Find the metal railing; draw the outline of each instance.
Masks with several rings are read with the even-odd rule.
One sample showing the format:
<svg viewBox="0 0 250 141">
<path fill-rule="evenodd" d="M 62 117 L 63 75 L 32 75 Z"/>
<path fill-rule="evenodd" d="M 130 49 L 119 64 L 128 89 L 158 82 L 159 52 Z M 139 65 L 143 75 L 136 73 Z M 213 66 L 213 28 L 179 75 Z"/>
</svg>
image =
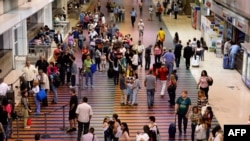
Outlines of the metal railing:
<svg viewBox="0 0 250 141">
<path fill-rule="evenodd" d="M 30 61 L 34 59 L 36 60 L 34 61 L 37 61 L 41 55 L 46 56 L 44 57 L 48 59 L 51 55 L 51 44 L 38 45 L 30 44 L 29 43 L 29 47 L 28 50 L 29 48 L 29 53 L 27 57 L 29 58 L 27 59 L 32 58 Z"/>
</svg>

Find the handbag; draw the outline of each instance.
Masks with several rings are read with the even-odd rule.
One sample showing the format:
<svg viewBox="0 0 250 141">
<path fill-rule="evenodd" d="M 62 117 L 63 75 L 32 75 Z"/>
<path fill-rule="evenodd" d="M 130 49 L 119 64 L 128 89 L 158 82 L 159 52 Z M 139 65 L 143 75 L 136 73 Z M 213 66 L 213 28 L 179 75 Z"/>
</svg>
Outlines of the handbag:
<svg viewBox="0 0 250 141">
<path fill-rule="evenodd" d="M 45 89 L 40 89 L 40 91 L 36 94 L 38 95 L 36 95 L 38 100 L 41 101 L 45 98 L 46 98 L 47 95 L 46 94 Z"/>
<path fill-rule="evenodd" d="M 32 125 L 32 121 L 31 118 L 28 118 L 27 121 L 27 126 L 31 126 Z"/>
<path fill-rule="evenodd" d="M 91 64 L 90 69 L 92 73 L 95 73 L 97 69 L 96 66 L 96 64 Z"/>
</svg>

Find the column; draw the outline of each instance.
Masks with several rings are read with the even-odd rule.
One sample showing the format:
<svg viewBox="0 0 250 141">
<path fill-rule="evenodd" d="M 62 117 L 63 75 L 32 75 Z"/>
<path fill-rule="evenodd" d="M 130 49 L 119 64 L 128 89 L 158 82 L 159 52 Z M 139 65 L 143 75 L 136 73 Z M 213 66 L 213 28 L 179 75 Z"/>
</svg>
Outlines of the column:
<svg viewBox="0 0 250 141">
<path fill-rule="evenodd" d="M 42 9 L 38 11 L 37 14 L 37 23 L 44 23 L 45 18 L 43 17 L 45 17 L 45 13 L 44 9 Z"/>
<path fill-rule="evenodd" d="M 44 25 L 46 25 L 50 28 L 52 29 L 53 27 L 53 22 L 52 24 L 53 19 L 52 14 L 52 3 L 49 4 L 45 7 L 44 8 L 43 12 L 44 10 Z"/>
</svg>

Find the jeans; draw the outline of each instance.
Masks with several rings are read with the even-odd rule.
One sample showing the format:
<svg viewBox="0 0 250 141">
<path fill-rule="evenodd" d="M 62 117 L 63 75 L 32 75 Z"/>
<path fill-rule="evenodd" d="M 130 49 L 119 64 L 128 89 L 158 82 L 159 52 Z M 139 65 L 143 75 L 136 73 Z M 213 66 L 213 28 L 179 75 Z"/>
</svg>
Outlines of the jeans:
<svg viewBox="0 0 250 141">
<path fill-rule="evenodd" d="M 171 89 L 173 90 L 168 90 L 168 92 L 170 100 L 170 105 L 173 106 L 175 105 L 175 103 L 176 91 L 175 93 L 176 89 Z"/>
<path fill-rule="evenodd" d="M 89 72 L 85 72 L 85 84 L 86 88 L 88 85 L 88 81 L 90 78 L 90 83 L 92 87 L 93 85 L 93 74 L 90 70 Z"/>
<path fill-rule="evenodd" d="M 82 134 L 87 134 L 89 129 L 90 122 L 79 122 L 78 120 L 78 130 L 77 141 L 81 141 Z"/>
<path fill-rule="evenodd" d="M 139 90 L 140 89 L 137 88 L 133 89 L 133 95 L 132 104 L 137 104 L 137 95 Z"/>
<path fill-rule="evenodd" d="M 206 132 L 206 139 L 208 139 L 210 134 L 210 128 L 212 127 L 207 127 Z"/>
<path fill-rule="evenodd" d="M 135 16 L 131 16 L 131 22 L 133 28 L 134 26 L 134 25 L 136 18 Z"/>
<path fill-rule="evenodd" d="M 232 53 L 230 53 L 229 56 L 229 60 L 230 68 L 233 69 L 234 69 L 234 65 L 235 59 L 236 54 Z"/>
<path fill-rule="evenodd" d="M 133 99 L 133 90 L 129 88 L 127 88 L 126 92 L 127 90 L 127 96 L 129 97 L 128 101 L 130 105 L 131 104 Z"/>
<path fill-rule="evenodd" d="M 172 62 L 166 62 L 166 66 L 168 69 L 168 79 L 170 79 L 170 76 L 172 73 L 174 65 Z"/>
<path fill-rule="evenodd" d="M 4 131 L 6 136 L 5 140 L 8 141 L 8 123 L 7 125 L 3 125 Z"/>
<path fill-rule="evenodd" d="M 155 89 L 147 89 L 147 101 L 148 107 L 152 107 L 154 104 L 154 97 Z"/>
<path fill-rule="evenodd" d="M 34 99 L 36 107 L 36 114 L 40 114 L 40 102 L 37 97 L 37 95 L 36 97 L 37 93 L 34 97 Z"/>
<path fill-rule="evenodd" d="M 187 119 L 185 114 L 178 114 L 178 127 L 180 135 L 182 132 L 182 119 L 183 121 L 184 129 L 184 133 L 186 133 L 187 126 L 188 122 L 188 119 Z"/>
<path fill-rule="evenodd" d="M 56 87 L 52 84 L 51 83 L 50 88 L 54 96 L 53 98 L 53 102 L 57 103 L 58 96 L 57 95 L 57 91 Z"/>
<path fill-rule="evenodd" d="M 149 57 L 145 57 L 145 70 L 148 70 L 150 67 L 151 60 L 150 59 L 150 55 Z"/>
<path fill-rule="evenodd" d="M 142 68 L 142 53 L 138 53 L 138 67 L 140 64 Z"/>
<path fill-rule="evenodd" d="M 74 87 L 76 83 L 76 75 L 71 75 L 71 86 L 73 86 Z"/>
<path fill-rule="evenodd" d="M 78 46 L 80 49 L 81 50 L 82 50 L 83 44 L 83 40 L 78 40 Z"/>
<path fill-rule="evenodd" d="M 167 80 L 161 80 L 162 86 L 160 95 L 162 96 L 165 95 L 165 91 L 167 82 Z"/>
<path fill-rule="evenodd" d="M 191 137 L 192 141 L 196 140 L 195 139 L 195 131 L 197 124 L 193 124 L 192 122 L 191 127 L 191 131 L 192 129 L 191 133 Z"/>
<path fill-rule="evenodd" d="M 119 77 L 119 71 L 114 71 L 114 85 L 118 85 Z"/>
<path fill-rule="evenodd" d="M 161 55 L 155 55 L 155 63 L 161 62 L 160 61 Z"/>
</svg>

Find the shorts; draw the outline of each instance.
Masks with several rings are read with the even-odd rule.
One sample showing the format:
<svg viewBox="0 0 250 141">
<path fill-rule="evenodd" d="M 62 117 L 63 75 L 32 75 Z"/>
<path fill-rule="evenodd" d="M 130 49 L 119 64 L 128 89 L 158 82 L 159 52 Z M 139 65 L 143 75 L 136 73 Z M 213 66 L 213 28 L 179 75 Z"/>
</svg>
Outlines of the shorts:
<svg viewBox="0 0 250 141">
<path fill-rule="evenodd" d="M 132 64 L 131 66 L 134 71 L 136 71 L 138 67 L 138 65 L 134 65 Z"/>
<path fill-rule="evenodd" d="M 69 120 L 72 120 L 77 118 L 77 113 L 76 115 L 75 111 L 71 110 L 73 111 L 69 111 Z"/>
</svg>

